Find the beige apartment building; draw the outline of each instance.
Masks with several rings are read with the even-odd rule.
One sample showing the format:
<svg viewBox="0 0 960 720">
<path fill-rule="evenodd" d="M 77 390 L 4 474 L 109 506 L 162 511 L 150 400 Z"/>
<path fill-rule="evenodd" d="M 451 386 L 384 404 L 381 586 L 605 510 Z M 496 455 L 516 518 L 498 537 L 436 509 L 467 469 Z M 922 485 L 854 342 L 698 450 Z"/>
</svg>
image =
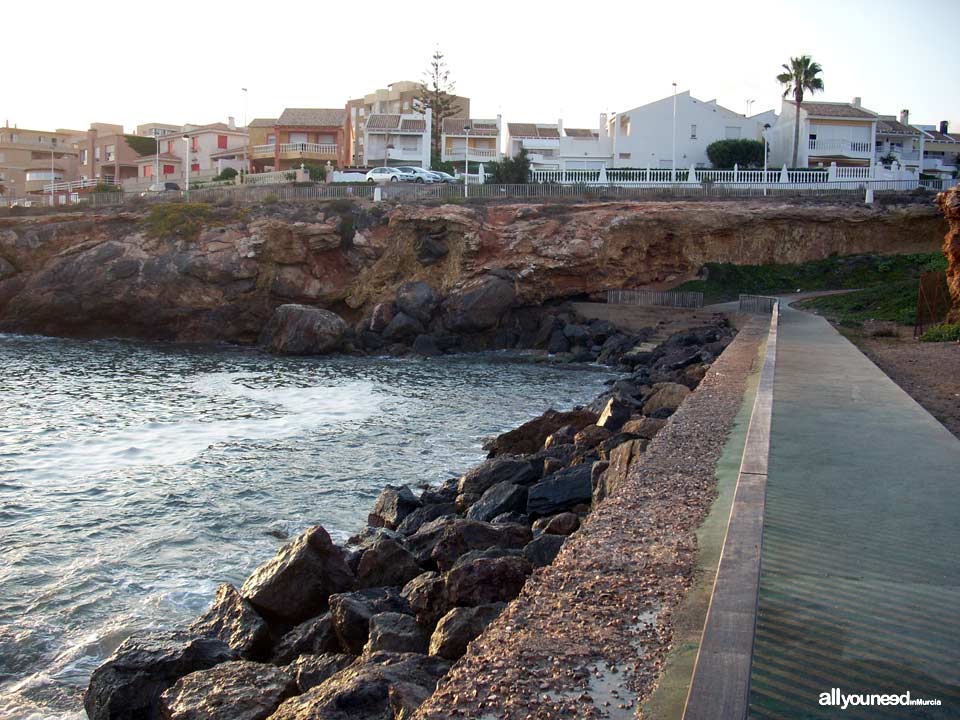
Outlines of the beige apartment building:
<svg viewBox="0 0 960 720">
<path fill-rule="evenodd" d="M 132 180 L 138 177 L 138 162 L 141 157 L 128 143 L 121 125 L 101 123 L 93 123 L 78 146 L 78 168 L 77 172 L 79 180 L 95 180 L 108 184 L 119 184 L 126 180 Z"/>
<path fill-rule="evenodd" d="M 351 165 L 363 167 L 379 160 L 372 158 L 368 162 L 364 148 L 364 133 L 369 115 L 402 115 L 424 112 L 416 98 L 420 95 L 421 84 L 413 81 L 398 81 L 364 96 L 348 102 L 347 109 L 352 130 L 351 135 L 352 140 L 349 155 Z M 464 118 L 469 117 L 470 101 L 467 97 L 453 95 L 453 117 Z"/>
<path fill-rule="evenodd" d="M 37 130 L 6 126 L 0 129 L 0 193 L 11 198 L 30 193 L 42 192 L 45 185 L 76 178 L 78 164 L 78 151 L 74 146 L 84 135 L 83 131 L 60 129 L 53 131 Z"/>
</svg>

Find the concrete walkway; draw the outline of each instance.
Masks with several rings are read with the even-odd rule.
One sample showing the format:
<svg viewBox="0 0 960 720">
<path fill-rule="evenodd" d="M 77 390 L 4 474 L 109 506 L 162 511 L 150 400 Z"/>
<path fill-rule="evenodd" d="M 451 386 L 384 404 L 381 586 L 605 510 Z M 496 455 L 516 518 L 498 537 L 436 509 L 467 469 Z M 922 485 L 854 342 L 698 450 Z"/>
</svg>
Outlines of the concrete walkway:
<svg viewBox="0 0 960 720">
<path fill-rule="evenodd" d="M 758 617 L 751 679 L 750 716 L 757 718 L 960 718 L 960 442 L 820 317 L 786 307 L 782 310 L 775 380 Z M 911 694 L 912 698 L 940 699 L 942 706 L 841 708 L 820 705 L 820 695 L 837 688 L 844 694 Z"/>
</svg>

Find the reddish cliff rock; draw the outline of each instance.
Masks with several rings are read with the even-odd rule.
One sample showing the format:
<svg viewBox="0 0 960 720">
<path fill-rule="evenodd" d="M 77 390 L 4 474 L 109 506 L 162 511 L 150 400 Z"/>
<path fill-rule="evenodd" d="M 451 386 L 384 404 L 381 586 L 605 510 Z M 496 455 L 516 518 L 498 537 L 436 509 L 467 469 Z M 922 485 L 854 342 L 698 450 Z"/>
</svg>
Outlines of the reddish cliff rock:
<svg viewBox="0 0 960 720">
<path fill-rule="evenodd" d="M 943 243 L 943 250 L 948 260 L 947 279 L 952 302 L 952 309 L 948 317 L 948 322 L 955 323 L 960 323 L 960 185 L 938 195 L 938 203 L 949 224 L 949 228 L 945 235 Z"/>
<path fill-rule="evenodd" d="M 504 305 L 521 306 L 652 283 L 669 284 L 692 277 L 705 262 L 757 263 L 806 261 L 834 254 L 922 252 L 938 248 L 946 226 L 931 203 L 875 208 L 841 205 L 746 202 L 693 202 L 399 206 L 331 201 L 250 208 L 208 208 L 200 223 L 157 227 L 147 212 L 107 212 L 0 220 L 0 331 L 86 336 L 118 335 L 173 340 L 224 340 L 253 343 L 276 308 L 289 303 L 329 308 L 351 323 L 369 316 L 377 303 L 391 303 L 403 283 L 424 282 L 436 291 L 446 329 L 473 332 L 490 328 Z"/>
</svg>

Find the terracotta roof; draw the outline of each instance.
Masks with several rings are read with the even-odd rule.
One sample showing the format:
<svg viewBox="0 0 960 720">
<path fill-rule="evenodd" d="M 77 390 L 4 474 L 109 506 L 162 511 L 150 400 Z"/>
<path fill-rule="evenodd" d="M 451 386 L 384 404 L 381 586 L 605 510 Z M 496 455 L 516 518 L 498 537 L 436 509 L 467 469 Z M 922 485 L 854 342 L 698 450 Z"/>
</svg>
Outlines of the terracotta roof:
<svg viewBox="0 0 960 720">
<path fill-rule="evenodd" d="M 333 109 L 329 108 L 286 108 L 277 121 L 277 125 L 284 126 L 304 127 L 308 126 L 329 127 L 339 127 L 345 124 L 346 110 L 342 108 Z"/>
<path fill-rule="evenodd" d="M 465 134 L 464 127 L 468 122 L 471 125 L 470 136 L 498 136 L 498 131 L 496 121 L 480 119 L 456 118 L 445 118 L 442 127 L 442 133 L 449 135 L 461 135 Z"/>
<path fill-rule="evenodd" d="M 366 125 L 367 129 L 395 129 L 399 128 L 401 116 L 397 114 L 372 114 L 367 118 Z"/>
<path fill-rule="evenodd" d="M 277 119 L 265 118 L 256 118 L 248 123 L 248 127 L 274 127 L 277 123 Z"/>
<path fill-rule="evenodd" d="M 159 153 L 159 159 L 162 161 L 171 161 L 182 162 L 181 158 L 170 153 Z M 138 164 L 148 164 L 154 161 L 158 156 L 156 155 L 146 155 L 148 156 L 143 156 L 138 160 Z"/>
<path fill-rule="evenodd" d="M 881 116 L 877 124 L 877 133 L 911 135 L 920 135 L 919 131 L 912 127 L 905 125 L 892 117 L 885 117 Z"/>
<path fill-rule="evenodd" d="M 559 138 L 560 134 L 559 129 L 555 127 L 544 127 L 540 126 L 542 127 L 538 127 L 538 136 L 541 138 Z"/>
<path fill-rule="evenodd" d="M 598 131 L 582 128 L 565 128 L 564 132 L 567 137 L 578 137 L 591 138 L 598 137 L 599 135 Z"/>
<path fill-rule="evenodd" d="M 876 118 L 876 115 L 860 107 L 844 103 L 808 102 L 802 102 L 802 108 L 807 111 L 808 115 L 816 117 L 833 117 L 870 120 Z"/>
<path fill-rule="evenodd" d="M 509 133 L 511 137 L 530 138 L 560 138 L 560 133 L 557 125 L 550 125 L 530 123 L 509 123 L 508 126 Z"/>
<path fill-rule="evenodd" d="M 424 132 L 426 128 L 426 123 L 424 119 L 405 118 L 401 120 L 401 131 L 414 132 Z"/>
<path fill-rule="evenodd" d="M 941 133 L 937 130 L 926 130 L 925 132 L 934 142 L 949 143 L 960 143 L 960 138 L 954 136 L 950 134 L 945 134 Z"/>
</svg>

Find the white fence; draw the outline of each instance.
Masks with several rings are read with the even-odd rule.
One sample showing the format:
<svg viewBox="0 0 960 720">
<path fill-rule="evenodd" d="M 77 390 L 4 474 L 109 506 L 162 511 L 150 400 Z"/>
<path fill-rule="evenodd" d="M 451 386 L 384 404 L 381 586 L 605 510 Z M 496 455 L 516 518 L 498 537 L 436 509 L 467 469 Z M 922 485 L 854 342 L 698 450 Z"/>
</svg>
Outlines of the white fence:
<svg viewBox="0 0 960 720">
<path fill-rule="evenodd" d="M 678 308 L 695 309 L 703 307 L 704 296 L 702 292 L 660 291 L 646 290 L 607 290 L 607 304 L 621 304 L 645 306 L 662 306 Z"/>
</svg>

